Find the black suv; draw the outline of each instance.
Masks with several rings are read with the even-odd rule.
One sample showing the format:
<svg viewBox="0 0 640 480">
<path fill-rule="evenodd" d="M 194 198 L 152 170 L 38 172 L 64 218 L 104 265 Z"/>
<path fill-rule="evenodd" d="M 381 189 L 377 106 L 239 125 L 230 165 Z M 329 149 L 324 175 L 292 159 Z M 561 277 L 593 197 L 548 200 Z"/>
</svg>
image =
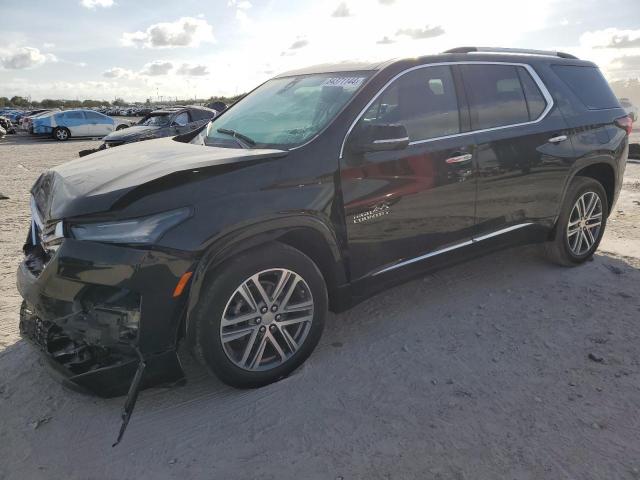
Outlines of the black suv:
<svg viewBox="0 0 640 480">
<path fill-rule="evenodd" d="M 188 107 L 171 107 L 152 111 L 146 115 L 135 125 L 127 129 L 113 132 L 105 137 L 100 149 L 108 148 L 132 142 L 179 135 L 194 131 L 210 121 L 217 115 L 217 111 L 204 107 L 190 106 Z"/>
<path fill-rule="evenodd" d="M 32 221 L 17 279 L 24 301 L 19 322 L 23 335 L 35 342 L 68 380 L 103 395 L 122 395 L 130 385 L 145 386 L 182 379 L 183 373 L 175 348 L 183 337 L 197 357 L 226 383 L 241 387 L 258 387 L 288 375 L 310 355 L 321 335 L 328 310 L 339 311 L 384 288 L 448 263 L 513 244 L 546 242 L 551 260 L 570 267 L 590 259 L 602 238 L 608 216 L 620 191 L 632 123 L 595 65 L 564 53 L 460 48 L 443 54 L 375 64 L 340 64 L 289 72 L 267 81 L 200 130 L 181 136 L 131 144 L 58 166 L 42 174 L 32 189 Z"/>
</svg>

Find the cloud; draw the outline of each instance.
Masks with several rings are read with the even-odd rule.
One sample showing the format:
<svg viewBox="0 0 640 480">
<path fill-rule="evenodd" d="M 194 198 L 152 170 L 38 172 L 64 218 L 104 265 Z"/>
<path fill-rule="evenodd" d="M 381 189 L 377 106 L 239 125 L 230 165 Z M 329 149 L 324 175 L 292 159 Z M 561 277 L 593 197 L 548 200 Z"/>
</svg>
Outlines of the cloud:
<svg viewBox="0 0 640 480">
<path fill-rule="evenodd" d="M 130 70 L 118 67 L 114 67 L 105 71 L 102 75 L 106 78 L 110 78 L 114 79 L 121 78 L 132 78 L 136 75 Z"/>
<path fill-rule="evenodd" d="M 228 6 L 230 7 L 234 7 L 242 10 L 246 10 L 252 7 L 252 5 L 249 1 L 245 0 L 229 0 L 228 2 Z"/>
<path fill-rule="evenodd" d="M 141 75 L 152 76 L 157 76 L 166 75 L 172 70 L 173 66 L 172 62 L 164 61 L 155 61 L 145 65 L 143 69 L 140 73 Z"/>
<path fill-rule="evenodd" d="M 387 36 L 384 36 L 383 38 L 375 42 L 378 44 L 385 45 L 396 43 L 395 42 L 395 41 Z"/>
<path fill-rule="evenodd" d="M 55 44 L 50 42 L 47 42 L 43 43 L 43 48 L 48 49 L 54 48 L 55 46 Z"/>
<path fill-rule="evenodd" d="M 609 70 L 614 70 L 631 73 L 640 71 L 640 55 L 632 55 L 626 56 L 619 57 L 613 60 L 609 65 Z"/>
<path fill-rule="evenodd" d="M 613 49 L 640 48 L 640 30 L 620 30 L 616 28 L 610 28 L 602 30 L 586 32 L 580 37 L 580 44 L 593 48 L 609 48 Z"/>
<path fill-rule="evenodd" d="M 297 39 L 289 48 L 290 50 L 294 50 L 302 48 L 308 45 L 309 43 L 309 41 L 305 39 Z"/>
<path fill-rule="evenodd" d="M 0 64 L 6 69 L 11 69 L 15 70 L 32 68 L 43 64 L 46 62 L 54 62 L 58 59 L 52 54 L 41 53 L 39 49 L 31 47 L 19 47 L 0 56 Z"/>
<path fill-rule="evenodd" d="M 425 39 L 437 37 L 442 35 L 445 33 L 444 29 L 440 26 L 427 26 L 424 28 L 411 28 L 399 29 L 395 35 L 403 35 L 415 40 L 420 39 Z"/>
<path fill-rule="evenodd" d="M 338 6 L 331 16 L 334 17 L 339 18 L 343 18 L 351 16 L 351 13 L 346 3 L 342 1 Z"/>
<path fill-rule="evenodd" d="M 176 71 L 177 75 L 198 76 L 203 76 L 209 74 L 209 72 L 206 65 L 198 65 L 182 64 Z"/>
<path fill-rule="evenodd" d="M 379 0 L 379 3 L 383 5 L 391 5 L 395 3 L 395 0 Z"/>
<path fill-rule="evenodd" d="M 91 9 L 96 9 L 96 7 L 99 7 L 108 8 L 114 5 L 114 0 L 81 0 L 80 5 L 86 8 Z"/>
<path fill-rule="evenodd" d="M 199 46 L 203 42 L 214 42 L 213 28 L 205 19 L 189 17 L 183 17 L 173 22 L 168 22 L 153 24 L 144 31 L 139 31 L 131 33 L 124 33 L 122 37 L 122 43 L 126 46 L 130 46 L 154 48 L 193 47 Z"/>
</svg>

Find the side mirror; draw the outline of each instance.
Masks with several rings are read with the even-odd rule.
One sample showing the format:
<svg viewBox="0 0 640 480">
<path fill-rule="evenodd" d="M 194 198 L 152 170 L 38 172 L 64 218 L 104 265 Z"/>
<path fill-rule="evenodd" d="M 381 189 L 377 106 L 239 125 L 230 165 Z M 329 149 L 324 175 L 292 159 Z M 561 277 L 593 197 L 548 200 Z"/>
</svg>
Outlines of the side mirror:
<svg viewBox="0 0 640 480">
<path fill-rule="evenodd" d="M 401 150 L 407 147 L 410 141 L 407 131 L 404 125 L 398 124 L 364 124 L 357 128 L 352 134 L 349 143 L 349 148 L 356 152 L 362 153 L 366 152 L 387 151 Z"/>
</svg>

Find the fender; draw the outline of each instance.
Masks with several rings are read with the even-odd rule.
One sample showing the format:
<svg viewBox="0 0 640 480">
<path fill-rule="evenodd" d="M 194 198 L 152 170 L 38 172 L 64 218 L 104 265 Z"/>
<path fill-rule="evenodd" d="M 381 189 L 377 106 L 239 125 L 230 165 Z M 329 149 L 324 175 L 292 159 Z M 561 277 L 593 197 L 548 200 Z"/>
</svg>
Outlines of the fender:
<svg viewBox="0 0 640 480">
<path fill-rule="evenodd" d="M 333 286 L 344 286 L 347 282 L 348 273 L 346 267 L 346 263 L 341 252 L 340 242 L 333 226 L 327 221 L 309 212 L 297 212 L 270 218 L 259 219 L 250 223 L 244 223 L 233 226 L 211 239 L 197 265 L 190 285 L 186 311 L 184 317 L 185 335 L 189 343 L 192 344 L 194 332 L 190 321 L 192 313 L 199 300 L 202 287 L 208 274 L 228 259 L 248 249 L 270 242 L 275 241 L 284 236 L 295 231 L 306 230 L 321 236 L 330 253 L 331 259 L 328 269 L 331 279 L 326 287 L 331 291 Z"/>
</svg>

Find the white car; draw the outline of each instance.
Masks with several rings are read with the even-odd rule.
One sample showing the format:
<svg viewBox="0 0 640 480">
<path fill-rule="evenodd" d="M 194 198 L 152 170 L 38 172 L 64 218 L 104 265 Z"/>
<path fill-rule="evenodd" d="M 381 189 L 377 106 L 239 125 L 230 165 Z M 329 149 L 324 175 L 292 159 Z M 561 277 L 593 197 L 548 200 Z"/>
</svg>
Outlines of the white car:
<svg viewBox="0 0 640 480">
<path fill-rule="evenodd" d="M 88 109 L 76 109 L 59 112 L 53 112 L 49 114 L 36 117 L 33 120 L 33 133 L 37 135 L 49 135 L 60 141 L 65 141 L 72 137 L 103 137 L 114 131 L 129 127 L 130 123 L 123 120 L 113 118 Z"/>
</svg>

